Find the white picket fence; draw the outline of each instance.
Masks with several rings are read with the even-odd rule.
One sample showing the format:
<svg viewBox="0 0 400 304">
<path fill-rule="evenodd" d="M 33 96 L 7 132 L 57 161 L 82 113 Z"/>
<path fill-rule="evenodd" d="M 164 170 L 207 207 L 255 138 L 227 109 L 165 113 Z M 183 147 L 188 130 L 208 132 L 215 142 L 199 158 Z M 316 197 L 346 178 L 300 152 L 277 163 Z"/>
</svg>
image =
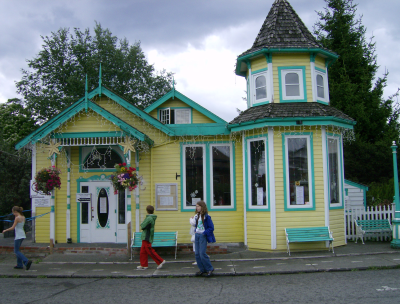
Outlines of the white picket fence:
<svg viewBox="0 0 400 304">
<path fill-rule="evenodd" d="M 395 206 L 394 204 L 390 206 L 375 206 L 377 207 L 368 206 L 366 211 L 364 207 L 352 207 L 345 210 L 346 234 L 347 239 L 355 241 L 356 237 L 356 229 L 354 221 L 356 219 L 366 220 L 371 219 L 390 219 L 390 223 L 394 217 Z M 389 240 L 388 236 L 383 236 L 376 238 L 380 241 Z M 363 238 L 368 240 L 370 238 Z"/>
</svg>

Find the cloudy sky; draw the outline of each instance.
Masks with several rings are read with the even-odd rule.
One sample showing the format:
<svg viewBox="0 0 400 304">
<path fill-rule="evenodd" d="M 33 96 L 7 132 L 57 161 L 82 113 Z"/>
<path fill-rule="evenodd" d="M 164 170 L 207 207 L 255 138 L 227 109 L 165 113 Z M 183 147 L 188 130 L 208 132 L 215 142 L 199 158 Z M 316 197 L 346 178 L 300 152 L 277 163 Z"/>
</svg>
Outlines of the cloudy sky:
<svg viewBox="0 0 400 304">
<path fill-rule="evenodd" d="M 11 98 L 18 97 L 14 82 L 20 80 L 22 76 L 20 70 L 27 67 L 26 59 L 33 59 L 41 49 L 42 41 L 41 36 L 46 36 L 62 27 L 84 29 L 89 27 L 92 31 L 96 21 L 120 38 L 126 37 L 131 43 L 139 40 L 149 62 L 155 65 L 156 70 L 165 69 L 174 73 L 177 84 L 176 89 L 229 122 L 237 115 L 236 108 L 243 110 L 247 107 L 243 100 L 245 85 L 243 78 L 233 75 L 237 55 L 250 48 L 271 7 L 273 0 L 121 0 L 114 1 L 100 0 L 60 0 L 56 1 L 44 0 L 0 0 L 0 102 L 5 102 Z M 400 0 L 354 0 L 359 3 L 357 13 L 363 16 L 363 23 L 367 28 L 367 37 L 374 35 L 380 69 L 377 75 L 382 75 L 386 68 L 389 72 L 388 86 L 385 91 L 385 96 L 393 94 L 400 85 L 400 39 L 399 22 Z M 316 11 L 322 11 L 326 3 L 322 0 L 288 0 L 311 32 L 318 17 Z"/>
</svg>

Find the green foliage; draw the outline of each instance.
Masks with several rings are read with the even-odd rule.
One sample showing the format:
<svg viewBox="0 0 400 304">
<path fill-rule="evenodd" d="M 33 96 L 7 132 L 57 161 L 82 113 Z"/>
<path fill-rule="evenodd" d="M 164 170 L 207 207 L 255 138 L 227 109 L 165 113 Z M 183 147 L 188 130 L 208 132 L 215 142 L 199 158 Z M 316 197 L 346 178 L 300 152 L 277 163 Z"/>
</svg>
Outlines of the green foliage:
<svg viewBox="0 0 400 304">
<path fill-rule="evenodd" d="M 374 181 L 384 181 L 391 177 L 392 156 L 390 147 L 393 140 L 399 140 L 399 125 L 397 121 L 399 114 L 399 109 L 394 107 L 394 99 L 398 94 L 398 92 L 386 100 L 383 99 L 383 91 L 386 85 L 388 72 L 381 77 L 375 77 L 378 68 L 373 37 L 367 41 L 365 37 L 366 29 L 363 25 L 361 18 L 356 19 L 356 7 L 351 0 L 325 0 L 327 6 L 324 12 L 317 12 L 321 20 L 314 25 L 314 33 L 323 46 L 337 53 L 339 57 L 329 70 L 329 89 L 331 105 L 349 115 L 357 121 L 355 128 L 355 142 L 345 143 L 344 152 L 346 178 L 367 183 Z"/>
<path fill-rule="evenodd" d="M 103 29 L 100 24 L 96 23 L 93 37 L 88 29 L 82 31 L 76 27 L 71 35 L 69 29 L 63 27 L 49 36 L 43 37 L 43 48 L 36 57 L 28 61 L 28 69 L 22 69 L 23 76 L 21 81 L 16 83 L 18 93 L 22 95 L 27 108 L 40 121 L 44 121 L 52 117 L 84 96 L 85 92 L 85 75 L 87 74 L 89 86 L 89 91 L 97 87 L 99 80 L 99 67 L 102 63 L 102 84 L 110 89 L 134 105 L 144 108 L 168 92 L 172 86 L 172 74 L 165 71 L 155 72 L 153 65 L 148 63 L 140 46 L 140 42 L 136 42 L 132 45 L 125 39 L 119 39 L 107 29 Z"/>
<path fill-rule="evenodd" d="M 395 192 L 394 187 L 394 180 L 393 178 L 388 181 L 389 182 L 381 183 L 374 182 L 369 186 L 369 190 L 367 192 L 367 205 L 372 206 L 385 205 L 389 205 L 393 203 L 393 197 Z"/>
</svg>

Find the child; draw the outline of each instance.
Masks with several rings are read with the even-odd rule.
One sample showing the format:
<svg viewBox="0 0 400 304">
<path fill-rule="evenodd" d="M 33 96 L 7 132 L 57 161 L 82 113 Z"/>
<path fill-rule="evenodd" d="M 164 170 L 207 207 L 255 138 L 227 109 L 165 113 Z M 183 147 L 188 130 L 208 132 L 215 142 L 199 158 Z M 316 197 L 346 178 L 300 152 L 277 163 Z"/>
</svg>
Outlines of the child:
<svg viewBox="0 0 400 304">
<path fill-rule="evenodd" d="M 13 226 L 7 229 L 3 230 L 2 234 L 3 233 L 16 229 L 15 230 L 14 252 L 17 257 L 17 265 L 13 268 L 18 269 L 23 269 L 23 265 L 25 265 L 27 271 L 31 268 L 32 261 L 27 259 L 19 250 L 23 240 L 27 237 L 26 236 L 23 228 L 25 223 L 25 217 L 23 214 L 23 207 L 14 206 L 12 209 L 12 213 L 14 214 L 15 218 Z"/>
<path fill-rule="evenodd" d="M 136 268 L 140 270 L 148 269 L 148 255 L 150 255 L 157 265 L 157 269 L 161 269 L 165 262 L 155 251 L 151 245 L 152 241 L 153 243 L 155 222 L 158 217 L 152 213 L 154 213 L 154 207 L 149 204 L 146 208 L 147 213 L 145 220 L 141 223 L 141 228 L 143 231 L 141 236 L 142 244 L 140 254 L 140 263 L 141 265 Z"/>
</svg>

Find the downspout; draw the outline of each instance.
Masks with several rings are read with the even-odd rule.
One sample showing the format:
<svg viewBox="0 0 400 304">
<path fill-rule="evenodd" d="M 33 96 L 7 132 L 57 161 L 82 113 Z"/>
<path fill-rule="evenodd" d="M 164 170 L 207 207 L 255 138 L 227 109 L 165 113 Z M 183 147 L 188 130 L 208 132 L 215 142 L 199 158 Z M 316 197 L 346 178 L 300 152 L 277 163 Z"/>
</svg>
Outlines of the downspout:
<svg viewBox="0 0 400 304">
<path fill-rule="evenodd" d="M 31 177 L 32 181 L 34 180 L 36 173 L 36 143 L 32 145 L 32 162 Z M 32 220 L 32 242 L 35 243 L 35 222 L 36 208 L 35 204 L 32 203 L 32 210 L 31 214 Z M 30 201 L 33 202 L 33 199 Z"/>
<path fill-rule="evenodd" d="M 245 135 L 243 130 L 242 132 L 242 156 L 243 176 L 243 195 L 244 213 L 243 211 L 244 217 L 244 244 L 246 248 L 247 246 L 247 207 L 246 203 L 247 199 L 246 182 L 246 171 L 245 160 L 246 162 L 245 155 Z"/>
<path fill-rule="evenodd" d="M 323 125 L 321 129 L 322 151 L 323 169 L 323 173 L 324 181 L 323 179 L 324 189 L 324 210 L 325 226 L 329 226 L 329 179 L 328 175 L 327 154 L 327 142 L 326 129 Z M 327 246 L 328 248 L 329 246 L 329 242 L 326 242 Z"/>
<path fill-rule="evenodd" d="M 274 250 L 277 248 L 277 235 L 276 230 L 277 232 L 276 213 L 276 206 L 275 183 L 275 173 L 274 168 L 275 170 L 274 145 L 274 128 L 268 128 L 268 141 L 269 173 L 268 171 L 269 177 L 270 192 L 269 194 L 270 200 L 269 204 L 270 204 L 271 228 L 271 249 Z"/>
</svg>

